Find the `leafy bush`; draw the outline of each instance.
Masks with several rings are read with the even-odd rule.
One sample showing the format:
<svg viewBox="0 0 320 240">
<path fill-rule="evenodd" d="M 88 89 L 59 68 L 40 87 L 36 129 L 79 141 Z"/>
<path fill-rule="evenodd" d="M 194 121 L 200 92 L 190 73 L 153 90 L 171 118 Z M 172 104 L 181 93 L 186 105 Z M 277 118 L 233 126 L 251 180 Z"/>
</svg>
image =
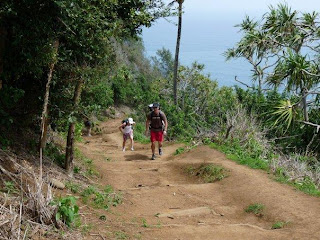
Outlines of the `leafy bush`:
<svg viewBox="0 0 320 240">
<path fill-rule="evenodd" d="M 116 206 L 121 203 L 122 203 L 122 199 L 121 195 L 114 192 L 113 188 L 109 185 L 105 186 L 105 187 L 103 191 L 98 190 L 98 189 L 93 186 L 90 186 L 83 190 L 81 194 L 83 202 L 86 203 L 90 202 L 93 206 L 97 208 L 108 209 L 112 206 Z"/>
<path fill-rule="evenodd" d="M 46 146 L 46 148 L 44 150 L 44 155 L 48 157 L 54 161 L 57 164 L 61 167 L 64 166 L 65 160 L 65 155 L 61 149 L 57 146 L 52 143 L 48 143 Z"/>
<path fill-rule="evenodd" d="M 145 135 L 145 124 L 139 123 L 137 123 L 134 128 L 134 139 L 139 142 L 142 143 L 148 143 L 150 142 L 150 138 L 146 136 Z"/>
<path fill-rule="evenodd" d="M 54 205 L 58 207 L 56 215 L 56 219 L 57 221 L 61 220 L 63 222 L 69 227 L 71 227 L 72 223 L 77 219 L 79 215 L 78 214 L 79 207 L 76 205 L 76 201 L 75 197 L 70 196 L 70 197 L 59 198 L 59 199 L 52 202 L 52 205 Z"/>
<path fill-rule="evenodd" d="M 112 104 L 113 104 L 113 93 L 109 83 L 107 83 L 102 81 L 98 82 L 91 82 L 91 84 L 86 84 L 84 91 L 82 92 L 81 103 L 83 110 L 84 113 L 88 116 L 89 116 L 93 113 L 98 114 L 102 111 L 101 110 L 105 109 Z"/>
</svg>

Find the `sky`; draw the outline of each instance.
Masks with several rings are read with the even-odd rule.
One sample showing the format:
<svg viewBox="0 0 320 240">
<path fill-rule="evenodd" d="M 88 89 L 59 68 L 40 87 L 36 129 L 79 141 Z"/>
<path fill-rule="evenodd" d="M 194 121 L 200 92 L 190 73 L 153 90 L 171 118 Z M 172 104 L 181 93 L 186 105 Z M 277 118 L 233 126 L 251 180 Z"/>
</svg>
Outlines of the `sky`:
<svg viewBox="0 0 320 240">
<path fill-rule="evenodd" d="M 301 11 L 320 11 L 320 0 L 289 0 L 285 1 L 273 0 L 186 0 L 183 2 L 185 14 L 198 15 L 198 16 L 210 14 L 216 14 L 221 15 L 230 14 L 243 14 L 241 15 L 250 14 L 259 14 L 263 13 L 267 11 L 269 6 L 271 5 L 275 6 L 279 3 L 287 3 L 293 9 Z"/>
</svg>

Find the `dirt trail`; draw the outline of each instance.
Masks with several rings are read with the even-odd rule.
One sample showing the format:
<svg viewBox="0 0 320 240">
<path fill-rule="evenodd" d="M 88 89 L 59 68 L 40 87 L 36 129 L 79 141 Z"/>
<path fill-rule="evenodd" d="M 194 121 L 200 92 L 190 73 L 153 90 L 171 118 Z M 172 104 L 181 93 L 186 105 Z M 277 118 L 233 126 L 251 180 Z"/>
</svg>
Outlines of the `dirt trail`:
<svg viewBox="0 0 320 240">
<path fill-rule="evenodd" d="M 150 145 L 135 144 L 135 151 L 131 152 L 128 145 L 126 153 L 121 151 L 122 137 L 118 129 L 121 119 L 115 119 L 102 124 L 102 134 L 85 139 L 85 143 L 77 144 L 81 151 L 88 157 L 92 159 L 101 175 L 100 184 L 105 185 L 109 184 L 122 192 L 123 203 L 107 214 L 107 222 L 98 222 L 94 227 L 94 231 L 99 233 L 107 239 L 213 239 L 257 239 L 320 239 L 320 199 L 297 191 L 291 187 L 274 181 L 266 172 L 251 169 L 226 159 L 224 154 L 205 146 L 201 146 L 189 152 L 176 156 L 172 155 L 180 145 L 164 143 L 164 156 L 158 156 L 154 162 L 150 160 L 151 154 Z M 192 164 L 204 162 L 218 164 L 229 170 L 229 176 L 221 181 L 208 184 L 204 184 L 186 175 L 184 169 Z M 264 214 L 261 218 L 243 211 L 249 204 L 260 203 L 265 206 Z M 271 226 L 278 221 L 289 222 L 283 229 L 272 230 Z M 99 235 L 95 239 L 102 239 Z"/>
</svg>

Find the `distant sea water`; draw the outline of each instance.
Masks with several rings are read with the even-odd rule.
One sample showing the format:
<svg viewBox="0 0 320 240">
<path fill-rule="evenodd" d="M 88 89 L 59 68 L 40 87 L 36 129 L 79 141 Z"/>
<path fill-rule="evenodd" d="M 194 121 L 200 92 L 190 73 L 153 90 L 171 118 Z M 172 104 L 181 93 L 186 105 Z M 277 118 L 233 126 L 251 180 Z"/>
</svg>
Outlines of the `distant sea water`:
<svg viewBox="0 0 320 240">
<path fill-rule="evenodd" d="M 220 86 L 227 86 L 240 85 L 235 80 L 235 76 L 241 81 L 251 85 L 251 66 L 246 60 L 242 59 L 232 60 L 226 61 L 223 53 L 229 48 L 233 47 L 242 38 L 238 28 L 233 27 L 242 21 L 242 17 L 230 19 L 224 19 L 211 17 L 193 18 L 190 17 L 182 21 L 182 31 L 180 51 L 179 62 L 184 65 L 190 66 L 195 61 L 205 65 L 204 73 L 209 74 L 212 80 L 217 80 Z M 145 53 L 147 57 L 155 56 L 158 49 L 164 48 L 171 50 L 173 57 L 175 53 L 176 38 L 177 36 L 177 26 L 161 18 L 154 26 L 143 30 L 143 38 L 145 49 Z"/>
</svg>

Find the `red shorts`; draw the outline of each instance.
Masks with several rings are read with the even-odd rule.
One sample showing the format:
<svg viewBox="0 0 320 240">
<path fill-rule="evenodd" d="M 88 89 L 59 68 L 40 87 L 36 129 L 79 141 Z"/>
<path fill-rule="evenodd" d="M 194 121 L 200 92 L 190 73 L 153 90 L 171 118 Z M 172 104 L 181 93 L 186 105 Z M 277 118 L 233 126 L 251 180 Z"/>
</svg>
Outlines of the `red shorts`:
<svg viewBox="0 0 320 240">
<path fill-rule="evenodd" d="M 157 132 L 151 131 L 150 134 L 150 138 L 151 142 L 153 142 L 157 141 L 162 142 L 163 140 L 163 131 L 159 131 Z"/>
</svg>

